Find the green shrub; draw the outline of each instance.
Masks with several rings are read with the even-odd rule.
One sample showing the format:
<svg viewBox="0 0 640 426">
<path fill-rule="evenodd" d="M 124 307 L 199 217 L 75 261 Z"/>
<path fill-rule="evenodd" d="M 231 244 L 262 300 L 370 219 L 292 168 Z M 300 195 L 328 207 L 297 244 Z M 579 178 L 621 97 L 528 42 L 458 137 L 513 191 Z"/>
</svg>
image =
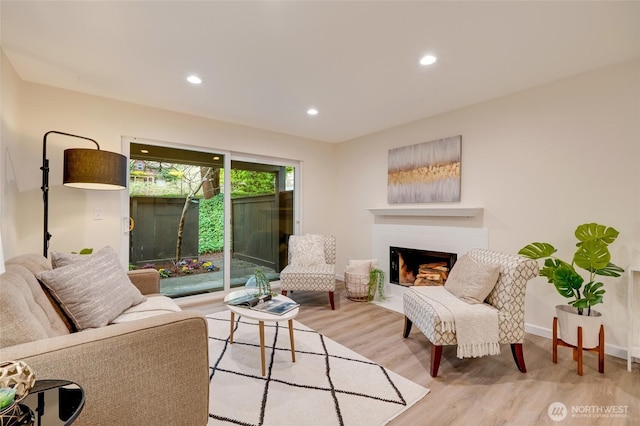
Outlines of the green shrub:
<svg viewBox="0 0 640 426">
<path fill-rule="evenodd" d="M 222 251 L 224 246 L 224 194 L 220 193 L 209 199 L 200 199 L 199 204 L 199 253 L 202 254 Z"/>
</svg>

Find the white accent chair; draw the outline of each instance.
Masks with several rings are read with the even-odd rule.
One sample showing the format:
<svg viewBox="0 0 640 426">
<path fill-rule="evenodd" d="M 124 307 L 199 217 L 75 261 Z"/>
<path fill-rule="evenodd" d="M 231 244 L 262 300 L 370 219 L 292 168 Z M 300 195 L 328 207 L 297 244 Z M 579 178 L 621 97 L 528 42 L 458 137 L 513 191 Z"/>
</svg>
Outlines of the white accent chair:
<svg viewBox="0 0 640 426">
<path fill-rule="evenodd" d="M 335 309 L 334 299 L 335 283 L 336 241 L 335 237 L 330 235 L 322 235 L 308 234 L 303 236 L 292 235 L 289 239 L 289 251 L 288 264 L 280 273 L 281 290 L 283 295 L 287 295 L 287 291 L 328 291 L 331 309 Z"/>
<path fill-rule="evenodd" d="M 538 275 L 538 266 L 536 262 L 517 255 L 505 254 L 483 249 L 473 249 L 467 254 L 476 262 L 487 265 L 498 265 L 499 272 L 496 284 L 483 302 L 497 309 L 498 319 L 498 332 L 499 344 L 510 344 L 515 363 L 521 372 L 526 372 L 522 346 L 525 337 L 524 324 L 524 303 L 526 283 Z M 403 304 L 405 319 L 403 337 L 408 338 L 413 322 L 432 344 L 431 355 L 430 373 L 432 377 L 437 377 L 443 345 L 457 345 L 458 341 L 455 330 L 447 330 L 428 296 L 421 298 L 421 293 L 432 291 L 434 287 L 410 287 L 403 296 Z"/>
</svg>

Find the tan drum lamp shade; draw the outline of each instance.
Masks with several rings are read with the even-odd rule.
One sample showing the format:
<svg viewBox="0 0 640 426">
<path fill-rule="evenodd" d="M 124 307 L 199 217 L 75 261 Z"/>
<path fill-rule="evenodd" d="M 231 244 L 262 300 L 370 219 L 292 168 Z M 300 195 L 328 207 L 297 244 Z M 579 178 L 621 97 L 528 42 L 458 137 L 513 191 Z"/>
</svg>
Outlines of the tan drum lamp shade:
<svg viewBox="0 0 640 426">
<path fill-rule="evenodd" d="M 88 140 L 96 144 L 96 149 L 88 149 L 76 148 L 64 150 L 64 161 L 63 182 L 65 186 L 84 189 L 105 190 L 116 190 L 127 189 L 127 158 L 121 154 L 100 150 L 99 144 L 93 139 L 68 133 L 56 131 L 50 131 L 44 134 L 43 145 L 42 184 L 44 211 L 44 234 L 43 255 L 47 258 L 49 242 L 51 235 L 48 231 L 48 197 L 49 185 L 48 181 L 49 167 L 49 161 L 46 155 L 46 146 L 48 134 L 56 134 Z"/>
<path fill-rule="evenodd" d="M 126 188 L 127 170 L 127 159 L 122 155 L 108 151 L 104 151 L 97 149 L 76 149 L 66 149 L 64 152 L 64 163 L 63 184 L 70 187 L 86 189 L 105 190 L 118 190 Z"/>
</svg>

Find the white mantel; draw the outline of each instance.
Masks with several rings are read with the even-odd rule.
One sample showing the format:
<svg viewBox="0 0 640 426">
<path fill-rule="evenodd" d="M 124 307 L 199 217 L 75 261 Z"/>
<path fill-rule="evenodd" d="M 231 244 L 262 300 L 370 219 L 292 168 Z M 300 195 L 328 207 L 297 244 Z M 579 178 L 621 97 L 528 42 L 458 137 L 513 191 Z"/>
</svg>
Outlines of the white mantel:
<svg viewBox="0 0 640 426">
<path fill-rule="evenodd" d="M 434 207 L 422 208 L 394 208 L 368 208 L 367 210 L 376 216 L 413 216 L 436 217 L 475 217 L 483 211 L 483 208 L 475 207 L 444 207 L 438 208 Z"/>
</svg>

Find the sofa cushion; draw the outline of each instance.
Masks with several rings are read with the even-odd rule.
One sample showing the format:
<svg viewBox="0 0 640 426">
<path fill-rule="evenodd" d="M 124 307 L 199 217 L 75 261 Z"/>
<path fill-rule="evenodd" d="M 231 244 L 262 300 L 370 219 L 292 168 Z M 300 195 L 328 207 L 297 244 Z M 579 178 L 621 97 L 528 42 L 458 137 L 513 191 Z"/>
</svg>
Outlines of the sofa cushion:
<svg viewBox="0 0 640 426">
<path fill-rule="evenodd" d="M 85 329 L 105 326 L 128 308 L 144 301 L 144 297 L 128 278 L 126 273 L 119 263 L 118 257 L 114 250 L 109 247 L 105 247 L 94 254 L 78 260 L 74 263 L 48 271 L 40 272 L 36 275 L 60 303 L 62 307 L 72 320 L 79 331 Z"/>
<path fill-rule="evenodd" d="M 33 279 L 37 280 L 34 276 L 39 272 L 45 270 L 49 270 L 53 267 L 55 268 L 53 256 L 51 257 L 51 261 L 43 256 L 35 254 L 24 254 L 8 261 L 12 263 L 18 263 L 26 267 L 33 275 Z M 75 325 L 46 286 L 43 286 L 38 280 L 38 286 L 42 289 L 55 313 L 65 325 L 66 329 L 70 332 L 75 332 L 77 330 Z"/>
<path fill-rule="evenodd" d="M 70 332 L 58 315 L 31 270 L 51 268 L 44 256 L 32 255 L 24 255 L 9 260 L 6 264 L 6 272 L 0 276 L 0 347 L 5 347 L 67 334 Z"/>
<path fill-rule="evenodd" d="M 471 304 L 476 304 L 483 303 L 486 298 L 495 286 L 499 275 L 499 266 L 495 264 L 489 264 L 481 263 L 476 261 L 468 255 L 464 255 L 455 263 L 445 283 L 445 288 L 459 298 Z"/>
<path fill-rule="evenodd" d="M 180 312 L 181 308 L 170 298 L 162 295 L 156 295 L 147 298 L 144 302 L 130 307 L 113 320 L 110 322 L 114 324 L 133 321 L 141 319 L 172 312 Z"/>
</svg>

